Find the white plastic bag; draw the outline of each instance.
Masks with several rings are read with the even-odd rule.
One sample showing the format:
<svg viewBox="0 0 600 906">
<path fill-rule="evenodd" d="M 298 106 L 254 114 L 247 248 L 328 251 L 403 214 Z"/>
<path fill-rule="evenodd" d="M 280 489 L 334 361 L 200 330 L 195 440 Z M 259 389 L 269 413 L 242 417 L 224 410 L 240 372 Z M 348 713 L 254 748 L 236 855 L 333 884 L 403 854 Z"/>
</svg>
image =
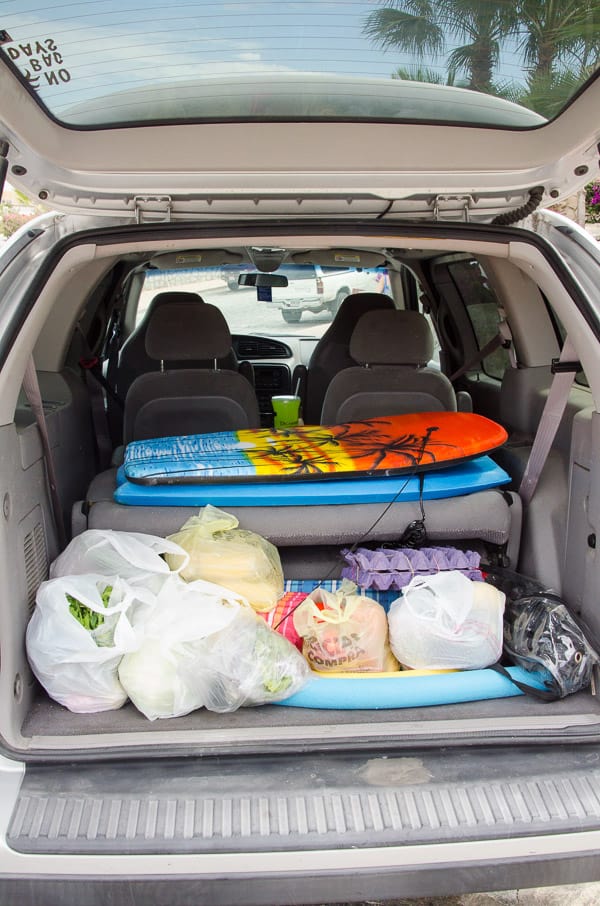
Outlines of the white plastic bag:
<svg viewBox="0 0 600 906">
<path fill-rule="evenodd" d="M 388 615 L 391 649 L 402 665 L 414 669 L 477 669 L 484 668 L 497 661 L 502 653 L 504 594 L 487 583 L 472 581 L 456 570 L 430 576 L 414 578 L 404 590 L 402 596 L 392 603 Z"/>
<path fill-rule="evenodd" d="M 122 707 L 127 697 L 118 679 L 117 671 L 122 655 L 137 648 L 141 639 L 140 632 L 133 627 L 132 620 L 141 624 L 155 603 L 155 596 L 147 590 L 131 586 L 120 578 L 95 575 L 57 577 L 41 584 L 36 597 L 36 607 L 27 628 L 26 643 L 28 658 L 35 675 L 52 698 L 72 711 L 80 713 L 92 713 Z M 73 613 L 74 608 L 98 625 L 94 630 L 86 629 Z M 102 593 L 109 602 L 104 607 Z"/>
<path fill-rule="evenodd" d="M 201 508 L 199 515 L 190 517 L 178 532 L 168 538 L 189 553 L 190 563 L 179 572 L 183 579 L 190 581 L 201 579 L 222 585 L 245 597 L 256 611 L 263 612 L 273 609 L 284 592 L 283 572 L 277 548 L 261 536 L 251 531 L 238 528 L 238 520 L 235 516 L 210 505 Z M 167 562 L 173 566 L 173 557 L 167 554 Z"/>
<path fill-rule="evenodd" d="M 93 574 L 110 576 L 117 575 L 135 584 L 139 582 L 157 592 L 162 584 L 162 580 L 170 575 L 172 571 L 178 572 L 189 564 L 189 556 L 182 548 L 165 538 L 137 532 L 92 529 L 75 536 L 50 567 L 50 578 L 72 575 Z M 162 554 L 169 554 L 169 564 L 164 560 Z"/>
<path fill-rule="evenodd" d="M 202 690 L 198 690 L 194 684 L 187 682 L 182 672 L 183 662 L 194 657 L 197 644 L 206 636 L 224 628 L 233 620 L 240 609 L 244 608 L 251 612 L 248 603 L 229 589 L 204 581 L 188 583 L 173 575 L 163 586 L 157 597 L 156 607 L 143 623 L 144 638 L 138 650 L 124 656 L 119 666 L 119 677 L 123 687 L 136 707 L 150 720 L 181 716 L 203 706 Z"/>
<path fill-rule="evenodd" d="M 207 709 L 221 713 L 234 711 L 243 706 L 251 706 L 283 700 L 300 690 L 310 678 L 310 669 L 305 659 L 291 642 L 267 626 L 266 622 L 249 608 L 241 608 L 226 628 L 209 636 L 197 645 L 191 659 L 183 661 L 181 666 L 189 686 L 193 688 Z"/>
</svg>

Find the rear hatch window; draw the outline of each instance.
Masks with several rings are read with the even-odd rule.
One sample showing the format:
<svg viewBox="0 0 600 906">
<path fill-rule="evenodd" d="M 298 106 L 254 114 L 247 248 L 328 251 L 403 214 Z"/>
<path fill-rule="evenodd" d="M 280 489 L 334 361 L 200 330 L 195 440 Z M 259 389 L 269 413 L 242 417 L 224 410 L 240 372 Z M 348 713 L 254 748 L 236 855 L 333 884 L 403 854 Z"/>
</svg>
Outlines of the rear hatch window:
<svg viewBox="0 0 600 906">
<path fill-rule="evenodd" d="M 543 4 L 541 19 L 522 3 L 510 8 L 498 3 L 449 4 L 366 2 L 347 3 L 312 0 L 302 3 L 210 3 L 194 0 L 173 7 L 151 0 L 143 6 L 130 0 L 117 4 L 103 0 L 64 4 L 22 0 L 3 2 L 0 41 L 2 54 L 52 116 L 67 125 L 84 127 L 169 121 L 207 120 L 211 121 L 301 119 L 404 120 L 463 123 L 522 128 L 534 126 L 557 114 L 597 67 L 598 4 Z"/>
</svg>

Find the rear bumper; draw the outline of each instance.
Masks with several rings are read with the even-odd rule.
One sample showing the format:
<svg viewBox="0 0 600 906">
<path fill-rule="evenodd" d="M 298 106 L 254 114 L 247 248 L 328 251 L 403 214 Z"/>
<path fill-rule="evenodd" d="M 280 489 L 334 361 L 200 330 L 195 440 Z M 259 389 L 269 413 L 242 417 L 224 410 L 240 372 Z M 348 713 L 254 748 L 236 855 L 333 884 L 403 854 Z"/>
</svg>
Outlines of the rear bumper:
<svg viewBox="0 0 600 906">
<path fill-rule="evenodd" d="M 155 906 L 198 903 L 213 906 L 274 906 L 427 896 L 600 881 L 600 774 L 596 745 L 574 747 L 443 748 L 409 754 L 355 754 L 183 759 L 71 764 L 27 768 L 4 759 L 0 763 L 0 903 L 7 906 L 97 906 Z"/>
<path fill-rule="evenodd" d="M 7 906 L 18 902 L 20 906 L 103 906 L 107 903 L 131 906 L 172 906 L 179 903 L 218 906 L 282 906 L 287 903 L 306 904 L 447 895 L 478 891 L 568 884 L 599 880 L 599 835 L 589 833 L 549 838 L 495 841 L 493 845 L 476 843 L 354 851 L 339 850 L 316 853 L 228 854 L 206 856 L 80 857 L 24 856 L 2 852 L 3 871 L 0 875 L 0 901 Z"/>
</svg>

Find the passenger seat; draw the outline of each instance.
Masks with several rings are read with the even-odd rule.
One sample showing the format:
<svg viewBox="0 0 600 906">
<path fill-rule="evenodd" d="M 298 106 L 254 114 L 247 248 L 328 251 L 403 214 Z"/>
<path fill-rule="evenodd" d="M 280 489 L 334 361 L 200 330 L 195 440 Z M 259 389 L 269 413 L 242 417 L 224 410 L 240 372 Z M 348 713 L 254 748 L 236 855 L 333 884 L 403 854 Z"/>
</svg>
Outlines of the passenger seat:
<svg viewBox="0 0 600 906">
<path fill-rule="evenodd" d="M 341 371 L 357 364 L 349 352 L 349 345 L 354 328 L 362 315 L 369 311 L 381 309 L 394 310 L 393 300 L 386 294 L 365 292 L 352 294 L 344 300 L 327 331 L 323 335 L 315 347 L 310 360 L 306 377 L 306 388 L 303 409 L 303 417 L 306 424 L 319 424 L 323 402 L 328 387 L 332 379 Z M 297 376 L 292 383 L 296 386 Z"/>
<path fill-rule="evenodd" d="M 333 378 L 326 392 L 321 415 L 321 424 L 334 424 L 377 416 L 403 414 L 422 411 L 457 411 L 457 399 L 452 385 L 446 376 L 428 365 L 433 355 L 433 338 L 427 319 L 418 312 L 402 310 L 377 310 L 362 315 L 353 331 L 349 347 L 349 355 L 359 364 L 342 370 Z"/>
</svg>

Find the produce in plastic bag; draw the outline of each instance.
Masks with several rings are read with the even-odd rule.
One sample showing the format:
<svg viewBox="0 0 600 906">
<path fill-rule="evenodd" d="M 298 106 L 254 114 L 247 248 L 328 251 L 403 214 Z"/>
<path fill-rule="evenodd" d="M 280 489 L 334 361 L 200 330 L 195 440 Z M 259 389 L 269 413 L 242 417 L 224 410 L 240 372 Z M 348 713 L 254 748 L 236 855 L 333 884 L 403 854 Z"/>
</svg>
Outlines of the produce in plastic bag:
<svg viewBox="0 0 600 906">
<path fill-rule="evenodd" d="M 238 611 L 233 619 L 224 629 L 209 636 L 193 648 L 193 657 L 182 662 L 181 668 L 187 682 L 207 709 L 218 712 L 231 712 L 243 706 L 253 706 L 282 700 L 298 692 L 310 678 L 310 670 L 306 661 L 291 642 L 267 626 L 263 619 L 246 607 Z"/>
<path fill-rule="evenodd" d="M 92 529 L 75 536 L 50 567 L 50 578 L 72 575 L 93 574 L 112 576 L 117 575 L 135 585 L 139 581 L 154 591 L 158 591 L 164 578 L 186 566 L 189 560 L 188 554 L 173 542 L 163 538 L 144 533 L 109 530 Z M 169 553 L 170 561 L 168 566 L 162 555 Z"/>
<path fill-rule="evenodd" d="M 239 523 L 236 517 L 208 504 L 199 514 L 188 519 L 179 531 L 167 539 L 182 547 L 190 556 L 190 563 L 179 572 L 183 579 L 190 581 L 201 579 L 222 585 L 244 596 L 256 611 L 267 611 L 272 609 L 283 595 L 284 587 L 283 575 L 279 554 L 276 547 L 256 533 L 238 528 Z M 172 556 L 167 553 L 166 562 L 175 569 Z"/>
<path fill-rule="evenodd" d="M 460 572 L 450 571 L 426 577 L 415 577 L 404 590 L 402 596 L 391 604 L 388 616 L 391 648 L 401 665 L 415 669 L 478 669 L 487 667 L 498 660 L 502 652 L 504 594 L 486 583 L 471 581 Z"/>
<path fill-rule="evenodd" d="M 119 662 L 124 654 L 135 650 L 140 643 L 140 632 L 133 627 L 132 622 L 142 622 L 155 603 L 155 596 L 147 590 L 130 585 L 120 578 L 95 575 L 63 576 L 42 583 L 37 593 L 36 606 L 26 631 L 26 645 L 30 664 L 37 678 L 52 698 L 74 712 L 89 713 L 120 708 L 128 698 L 117 676 Z"/>
<path fill-rule="evenodd" d="M 188 583 L 173 575 L 163 586 L 157 598 L 156 606 L 143 625 L 144 638 L 138 650 L 123 657 L 119 666 L 119 677 L 123 687 L 136 707 L 150 720 L 181 716 L 203 706 L 202 690 L 187 681 L 182 673 L 182 663 L 195 656 L 195 645 L 206 636 L 224 628 L 234 619 L 240 608 L 245 608 L 254 616 L 247 603 L 228 589 L 203 581 Z"/>
<path fill-rule="evenodd" d="M 303 639 L 303 653 L 312 668 L 320 672 L 383 672 L 397 670 L 398 666 L 390 650 L 388 639 L 388 628 L 385 610 L 378 602 L 358 594 L 355 584 L 346 582 L 334 594 L 319 587 L 314 590 L 296 610 L 293 615 L 295 629 Z"/>
</svg>

